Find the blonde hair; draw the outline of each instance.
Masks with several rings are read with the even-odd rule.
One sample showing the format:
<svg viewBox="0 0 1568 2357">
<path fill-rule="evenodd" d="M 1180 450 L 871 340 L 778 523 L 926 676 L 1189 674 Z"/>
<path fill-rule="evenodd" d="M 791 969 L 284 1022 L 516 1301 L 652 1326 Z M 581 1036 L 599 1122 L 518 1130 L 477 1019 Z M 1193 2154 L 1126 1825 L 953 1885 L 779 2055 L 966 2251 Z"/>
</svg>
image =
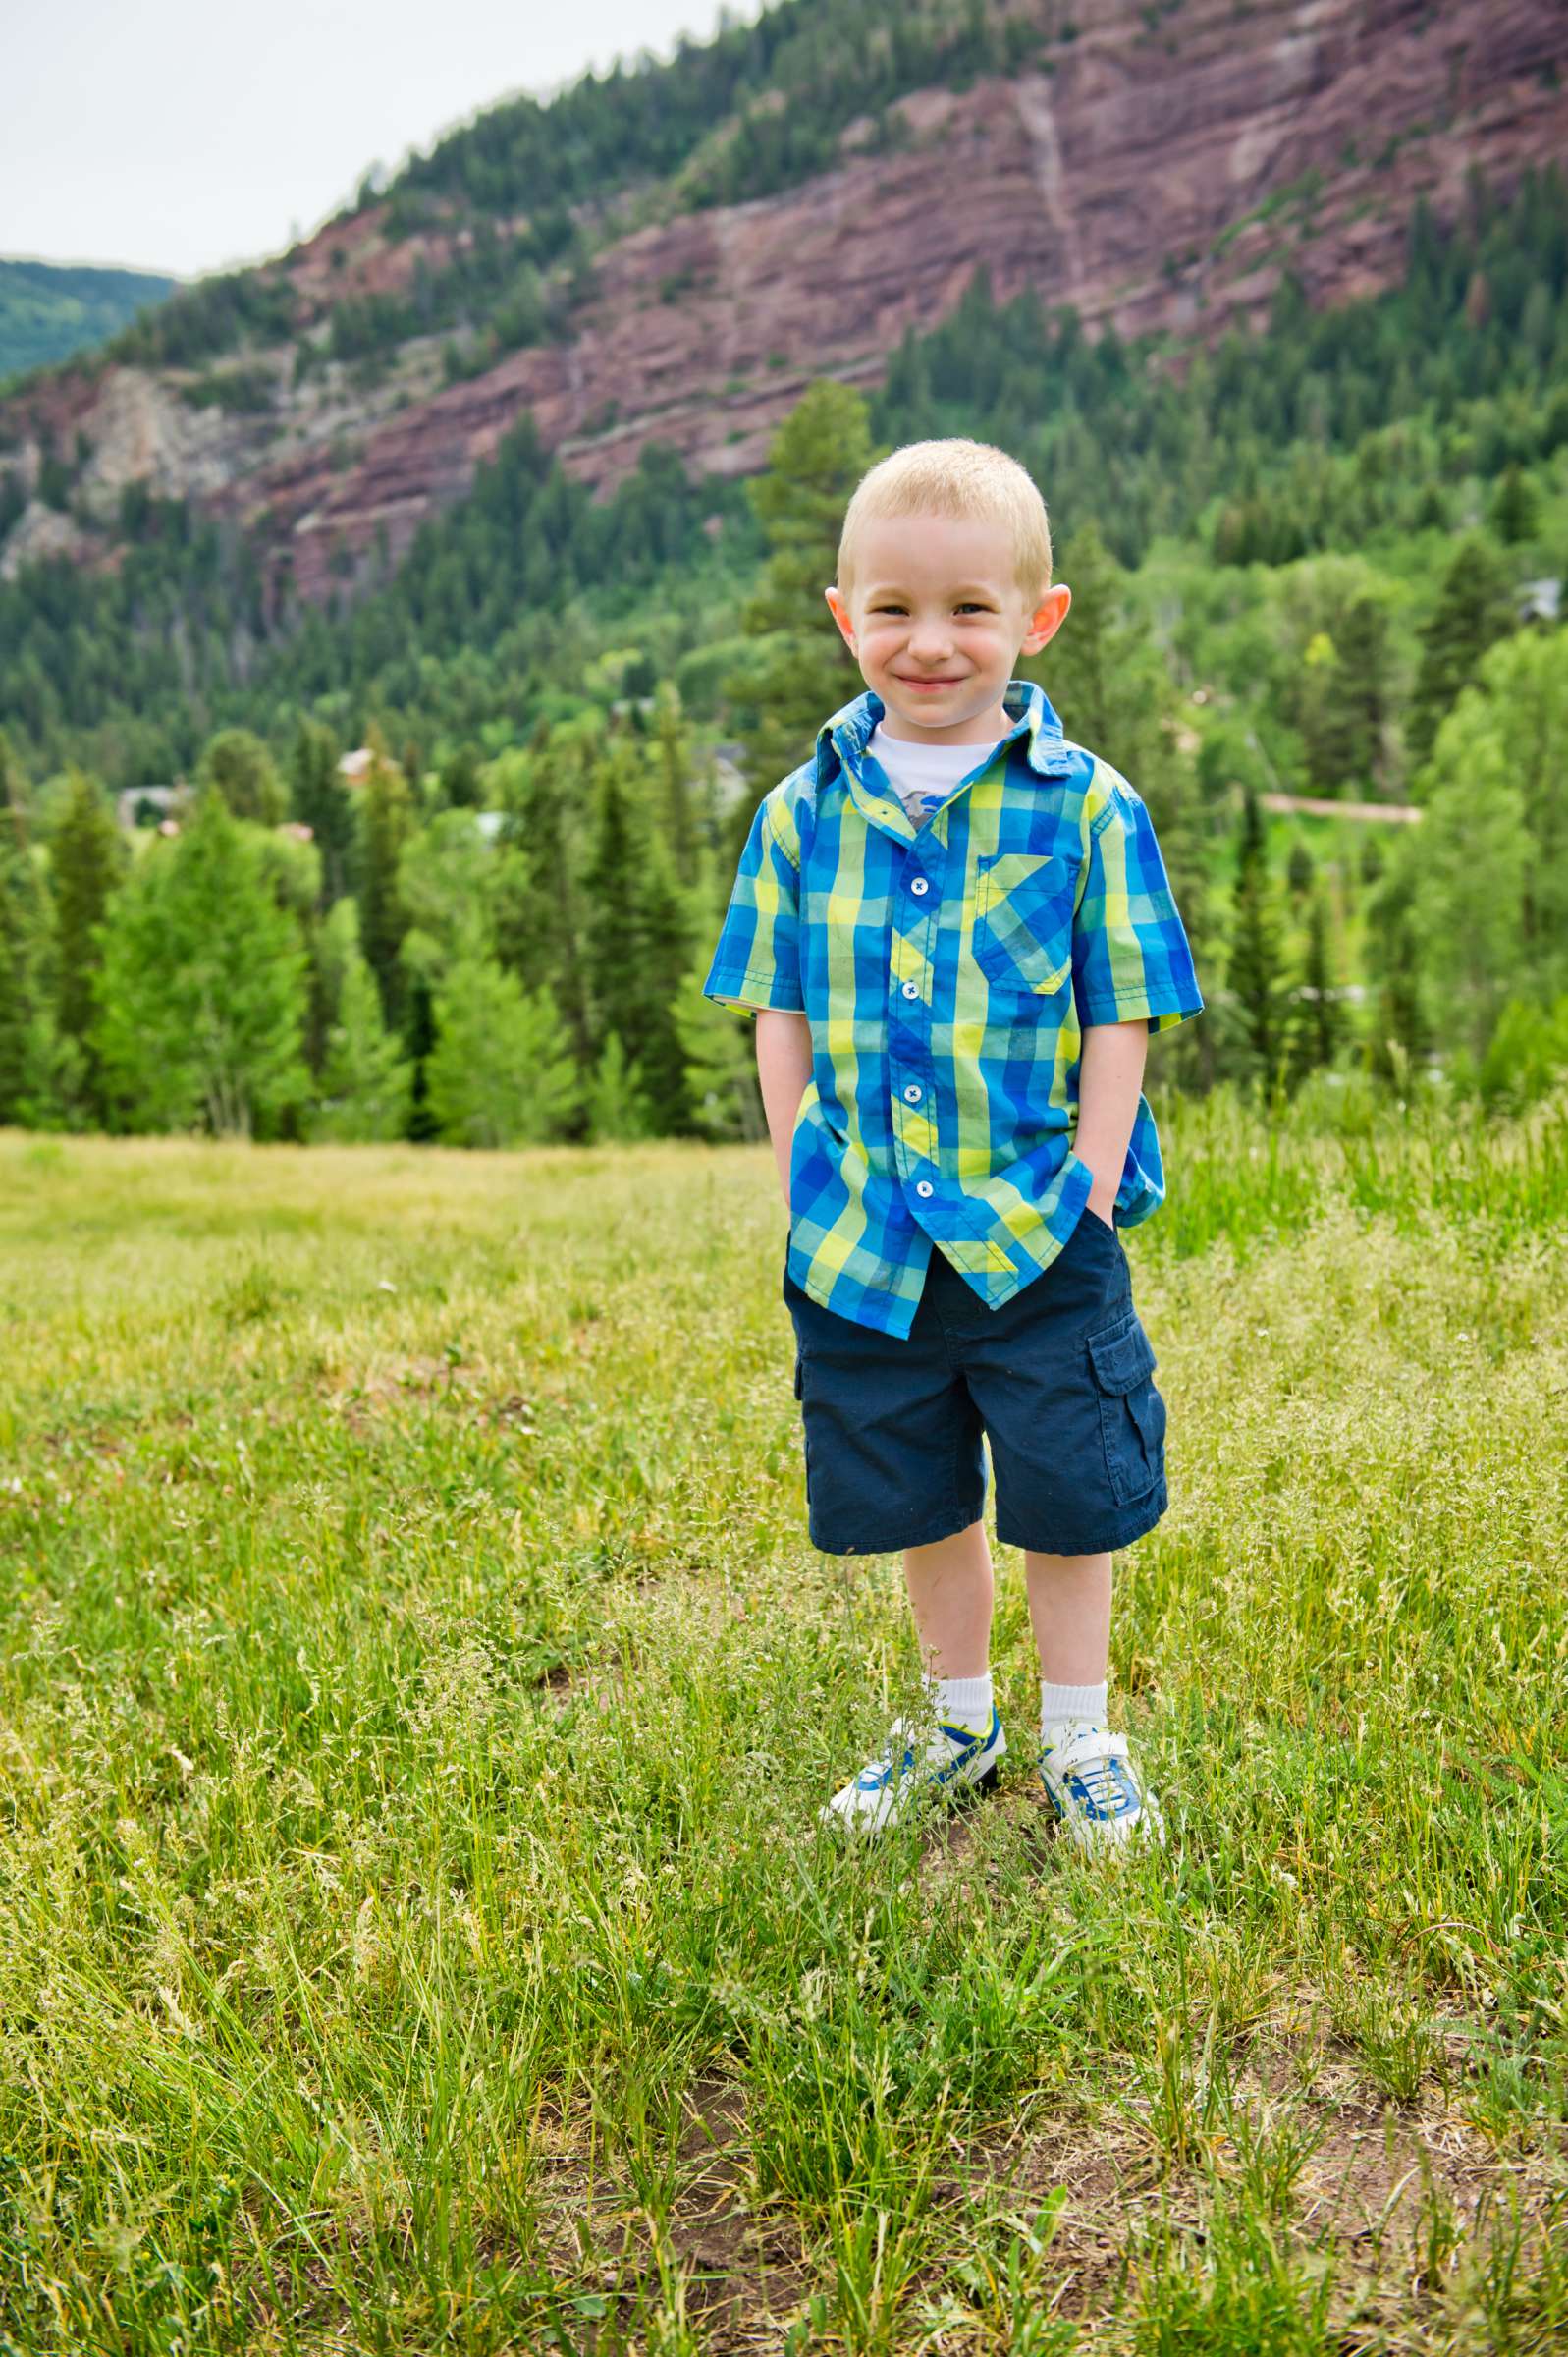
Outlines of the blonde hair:
<svg viewBox="0 0 1568 2357">
<path fill-rule="evenodd" d="M 1028 471 L 1000 448 L 965 438 L 947 437 L 911 443 L 896 450 L 869 469 L 854 490 L 844 516 L 838 552 L 838 587 L 845 596 L 851 594 L 855 548 L 860 528 L 869 521 L 922 514 L 984 519 L 1003 524 L 1012 538 L 1017 585 L 1033 598 L 1050 585 L 1053 560 L 1049 521 L 1043 497 Z"/>
</svg>

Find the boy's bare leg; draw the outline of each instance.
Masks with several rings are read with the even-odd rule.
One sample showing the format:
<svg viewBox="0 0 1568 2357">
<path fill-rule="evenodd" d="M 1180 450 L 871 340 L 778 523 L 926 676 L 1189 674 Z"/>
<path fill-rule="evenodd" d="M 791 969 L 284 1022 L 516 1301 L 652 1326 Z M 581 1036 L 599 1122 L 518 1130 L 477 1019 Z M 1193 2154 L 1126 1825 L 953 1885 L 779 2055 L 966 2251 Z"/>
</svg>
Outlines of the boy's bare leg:
<svg viewBox="0 0 1568 2357">
<path fill-rule="evenodd" d="M 1043 1680 L 1057 1686 L 1082 1687 L 1099 1685 L 1107 1679 L 1111 1598 L 1111 1555 L 1060 1556 L 1025 1550 L 1025 1571 L 1029 1608 Z"/>
<path fill-rule="evenodd" d="M 988 1672 L 994 1595 L 994 1572 L 983 1519 L 938 1542 L 903 1551 L 904 1578 L 916 1623 L 923 1670 L 934 1679 L 983 1678 Z"/>
</svg>

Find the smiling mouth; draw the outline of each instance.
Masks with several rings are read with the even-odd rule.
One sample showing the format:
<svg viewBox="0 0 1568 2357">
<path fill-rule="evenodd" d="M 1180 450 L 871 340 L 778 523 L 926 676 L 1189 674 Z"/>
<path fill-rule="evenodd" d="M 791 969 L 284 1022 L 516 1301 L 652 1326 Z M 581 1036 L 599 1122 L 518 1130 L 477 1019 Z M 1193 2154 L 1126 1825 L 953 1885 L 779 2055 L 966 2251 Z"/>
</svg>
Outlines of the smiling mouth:
<svg viewBox="0 0 1568 2357">
<path fill-rule="evenodd" d="M 911 678 L 898 675 L 901 684 L 916 688 L 930 689 L 950 686 L 962 684 L 962 680 L 956 677 L 927 678 Z"/>
</svg>

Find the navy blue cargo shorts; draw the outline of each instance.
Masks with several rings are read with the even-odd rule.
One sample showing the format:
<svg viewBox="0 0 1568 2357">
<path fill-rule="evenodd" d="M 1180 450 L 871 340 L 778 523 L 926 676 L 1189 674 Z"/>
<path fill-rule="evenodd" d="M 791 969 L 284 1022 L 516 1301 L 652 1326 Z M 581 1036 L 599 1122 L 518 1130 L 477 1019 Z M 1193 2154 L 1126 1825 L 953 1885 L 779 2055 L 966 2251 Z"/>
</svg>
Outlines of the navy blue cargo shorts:
<svg viewBox="0 0 1568 2357">
<path fill-rule="evenodd" d="M 1056 1260 L 997 1310 L 988 1307 L 935 1245 L 910 1334 L 902 1339 L 851 1322 L 809 1297 L 784 1268 L 783 1289 L 796 1337 L 795 1392 L 803 1416 L 809 1536 L 817 1550 L 836 1555 L 879 1554 L 939 1541 L 982 1519 L 987 1497 L 986 1435 L 996 1479 L 999 1543 L 1061 1555 L 1095 1554 L 1126 1545 L 1153 1528 L 1166 1507 L 1164 1402 L 1153 1383 L 1155 1356 L 1133 1306 L 1128 1259 L 1116 1231 L 1087 1209 Z"/>
</svg>

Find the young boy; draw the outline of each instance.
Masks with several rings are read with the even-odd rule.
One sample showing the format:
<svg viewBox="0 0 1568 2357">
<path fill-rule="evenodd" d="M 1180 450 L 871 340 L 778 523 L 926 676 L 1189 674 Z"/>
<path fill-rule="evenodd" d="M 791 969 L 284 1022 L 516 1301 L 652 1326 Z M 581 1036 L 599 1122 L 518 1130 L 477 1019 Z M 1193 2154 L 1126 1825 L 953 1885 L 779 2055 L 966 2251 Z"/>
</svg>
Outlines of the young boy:
<svg viewBox="0 0 1568 2357">
<path fill-rule="evenodd" d="M 1010 675 L 1063 625 L 1071 591 L 1054 586 L 1047 510 L 1027 471 L 990 445 L 950 438 L 907 445 L 868 471 L 848 504 L 829 604 L 867 687 L 820 728 L 812 756 L 769 792 L 755 815 L 704 989 L 715 1001 L 757 1014 L 758 1073 L 790 1223 L 782 1288 L 794 1325 L 811 1542 L 834 1555 L 900 1551 L 926 1674 L 924 1714 L 895 1721 L 884 1751 L 829 1801 L 824 1820 L 877 1833 L 915 1804 L 993 1782 L 1005 1744 L 989 1669 L 994 1575 L 985 1531 L 985 1434 L 996 1479 L 998 1540 L 1021 1548 L 1042 1680 L 1041 1779 L 1054 1811 L 1085 1849 L 1162 1836 L 1159 1809 L 1106 1715 L 1112 1551 L 1147 1533 L 1165 1509 L 1164 1415 L 1117 1228 L 1148 1218 L 1164 1196 L 1160 1147 L 1142 1084 L 1148 1036 L 1202 1011 L 1191 957 L 1145 804 L 1108 764 L 1068 740 L 1043 690 Z"/>
</svg>

